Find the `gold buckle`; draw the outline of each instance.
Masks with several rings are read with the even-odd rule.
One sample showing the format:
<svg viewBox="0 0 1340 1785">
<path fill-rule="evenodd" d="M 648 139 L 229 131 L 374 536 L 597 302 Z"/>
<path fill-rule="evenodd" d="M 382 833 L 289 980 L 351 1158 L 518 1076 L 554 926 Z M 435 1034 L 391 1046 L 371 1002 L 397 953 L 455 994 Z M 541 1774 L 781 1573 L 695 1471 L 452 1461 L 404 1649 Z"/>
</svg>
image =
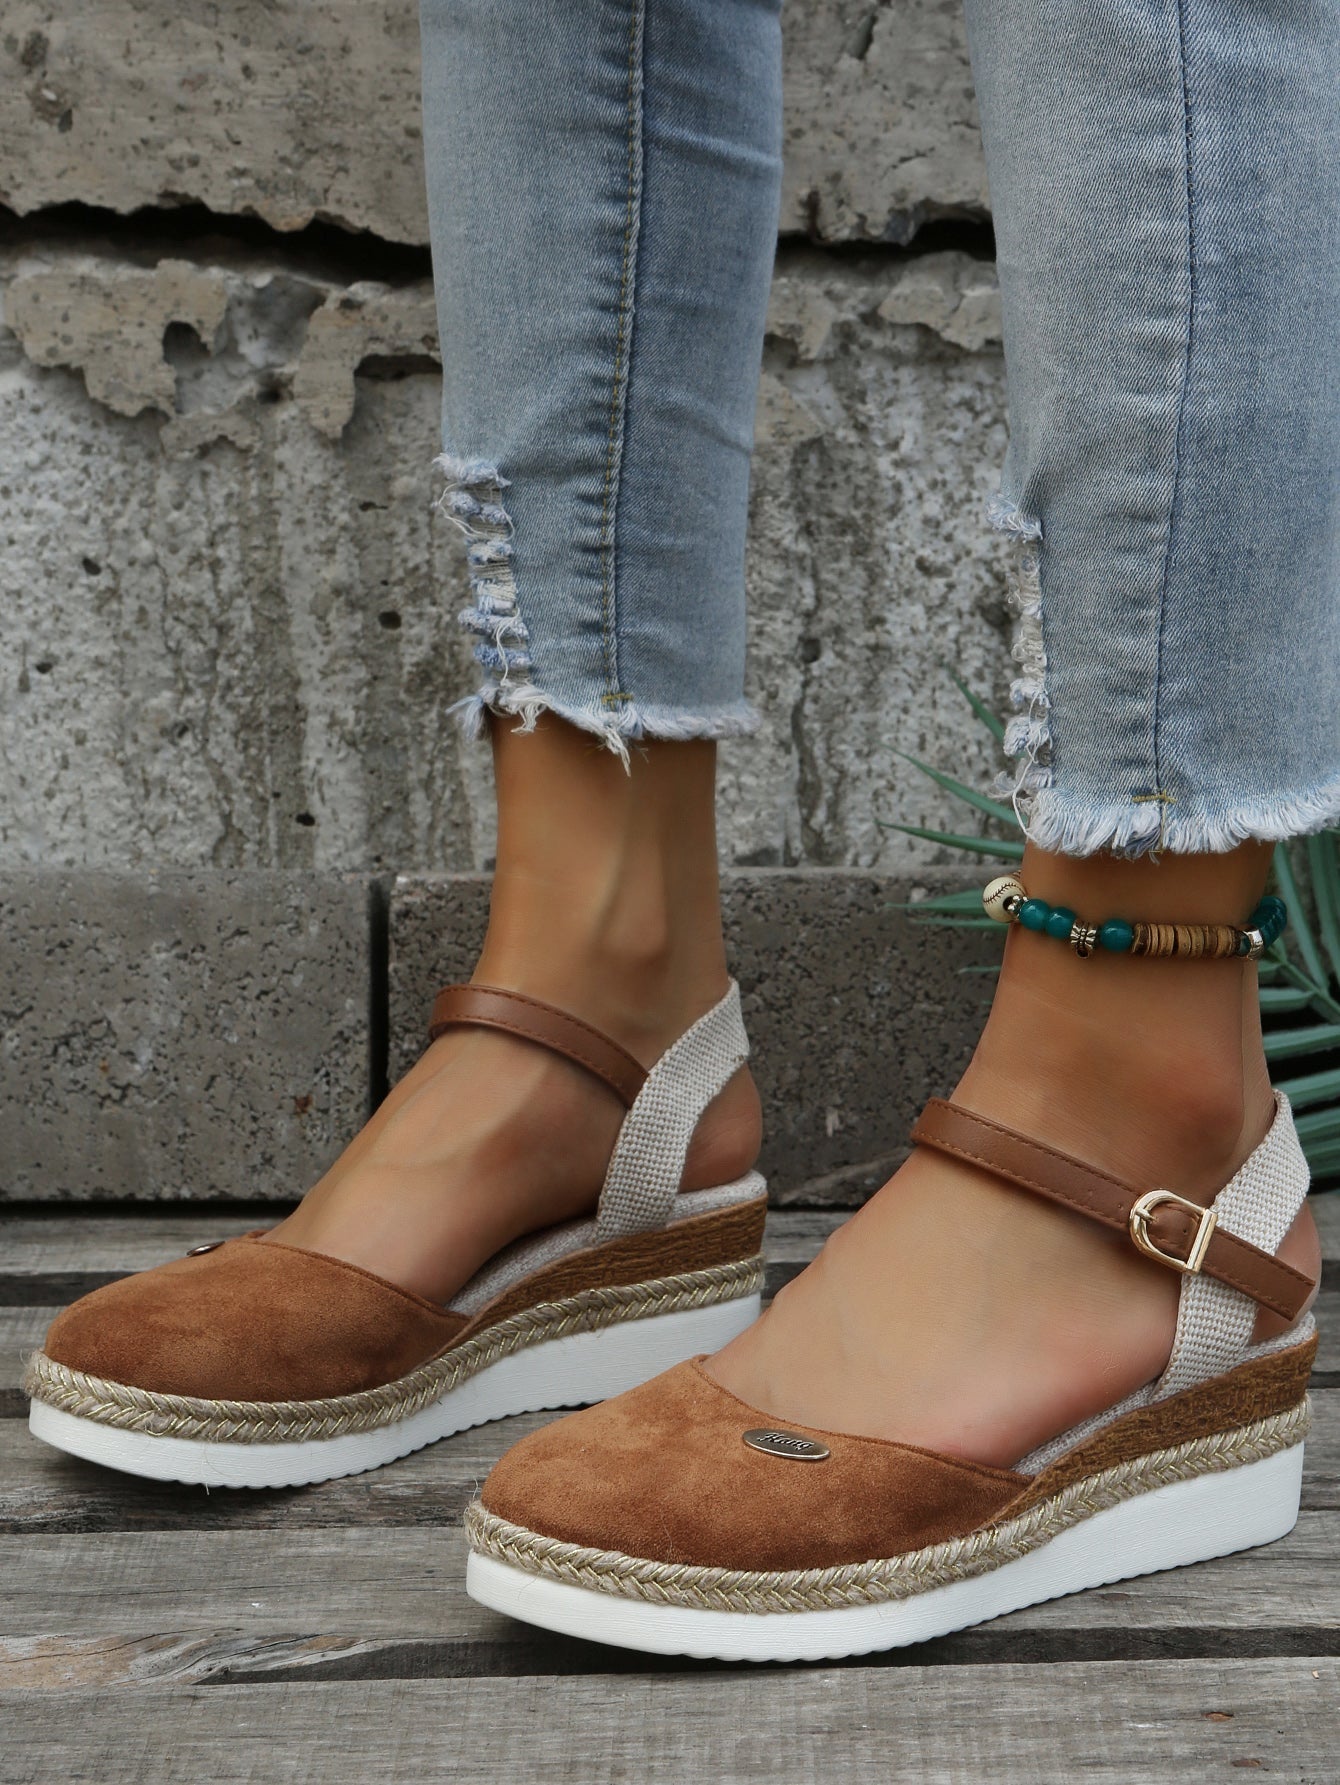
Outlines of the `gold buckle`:
<svg viewBox="0 0 1340 1785">
<path fill-rule="evenodd" d="M 1155 1189 L 1140 1196 L 1132 1207 L 1128 1220 L 1130 1237 L 1137 1248 L 1151 1258 L 1170 1267 L 1183 1274 L 1199 1274 L 1207 1250 L 1217 1224 L 1215 1211 L 1181 1197 L 1167 1190 Z M 1149 1234 L 1149 1220 L 1155 1209 L 1166 1203 L 1183 1208 L 1197 1217 L 1198 1227 L 1189 1255 L 1185 1260 L 1163 1250 L 1152 1241 Z"/>
</svg>

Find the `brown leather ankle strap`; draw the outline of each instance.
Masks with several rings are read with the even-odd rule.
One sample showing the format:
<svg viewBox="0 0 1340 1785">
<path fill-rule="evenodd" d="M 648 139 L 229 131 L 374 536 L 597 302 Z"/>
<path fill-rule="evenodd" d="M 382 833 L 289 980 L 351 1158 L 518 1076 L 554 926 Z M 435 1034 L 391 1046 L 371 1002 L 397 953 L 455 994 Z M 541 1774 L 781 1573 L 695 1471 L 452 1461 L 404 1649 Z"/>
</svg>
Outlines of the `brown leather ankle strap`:
<svg viewBox="0 0 1340 1785">
<path fill-rule="evenodd" d="M 932 1098 L 912 1129 L 911 1140 L 970 1162 L 1012 1183 L 1126 1234 L 1145 1255 L 1181 1273 L 1202 1274 L 1234 1287 L 1291 1323 L 1301 1314 L 1313 1289 L 1313 1282 L 1289 1265 L 1217 1225 L 1213 1212 L 1163 1189 L 1140 1190 L 1099 1169 L 946 1100 Z"/>
<path fill-rule="evenodd" d="M 599 1030 L 555 1006 L 511 990 L 481 985 L 451 985 L 440 990 L 434 1002 L 429 1027 L 430 1042 L 455 1025 L 469 1025 L 500 1029 L 562 1055 L 598 1077 L 630 1108 L 649 1075 L 633 1055 Z"/>
</svg>

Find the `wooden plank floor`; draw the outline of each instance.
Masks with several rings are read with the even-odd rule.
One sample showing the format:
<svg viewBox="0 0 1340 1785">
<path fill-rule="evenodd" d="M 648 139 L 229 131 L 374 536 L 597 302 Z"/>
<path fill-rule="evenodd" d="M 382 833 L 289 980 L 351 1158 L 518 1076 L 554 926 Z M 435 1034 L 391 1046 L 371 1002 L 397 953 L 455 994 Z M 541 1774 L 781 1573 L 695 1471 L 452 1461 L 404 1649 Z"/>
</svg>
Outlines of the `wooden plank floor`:
<svg viewBox="0 0 1340 1785">
<path fill-rule="evenodd" d="M 22 1357 L 67 1297 L 266 1218 L 235 1212 L 12 1213 L 0 1226 L 0 1785 L 49 1785 L 66 1780 L 128 1782 L 445 1780 L 480 1785 L 772 1781 L 1024 1782 L 1214 1780 L 1258 1772 L 1304 1785 L 1340 1783 L 1340 1195 L 1317 1198 L 1328 1262 L 1302 1517 L 1293 1535 L 1270 1549 L 1056 1601 L 922 1647 L 839 1666 L 745 1669 L 644 1658 L 535 1632 L 483 1611 L 463 1594 L 460 1513 L 497 1455 L 544 1416 L 524 1417 L 466 1433 L 384 1470 L 306 1490 L 236 1494 L 141 1484 L 48 1451 L 28 1438 L 18 1386 Z M 841 1216 L 788 1211 L 769 1218 L 769 1287 L 799 1270 Z"/>
</svg>

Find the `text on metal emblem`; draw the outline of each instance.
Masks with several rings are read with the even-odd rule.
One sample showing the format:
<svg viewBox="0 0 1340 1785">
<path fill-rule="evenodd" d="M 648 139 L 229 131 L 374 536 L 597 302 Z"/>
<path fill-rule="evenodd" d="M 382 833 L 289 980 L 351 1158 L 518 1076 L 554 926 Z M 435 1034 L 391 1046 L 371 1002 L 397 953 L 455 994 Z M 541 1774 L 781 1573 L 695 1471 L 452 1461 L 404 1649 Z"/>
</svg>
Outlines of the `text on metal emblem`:
<svg viewBox="0 0 1340 1785">
<path fill-rule="evenodd" d="M 827 1446 L 793 1432 L 770 1428 L 747 1430 L 742 1437 L 746 1445 L 763 1453 L 792 1460 L 819 1462 L 831 1455 Z"/>
</svg>

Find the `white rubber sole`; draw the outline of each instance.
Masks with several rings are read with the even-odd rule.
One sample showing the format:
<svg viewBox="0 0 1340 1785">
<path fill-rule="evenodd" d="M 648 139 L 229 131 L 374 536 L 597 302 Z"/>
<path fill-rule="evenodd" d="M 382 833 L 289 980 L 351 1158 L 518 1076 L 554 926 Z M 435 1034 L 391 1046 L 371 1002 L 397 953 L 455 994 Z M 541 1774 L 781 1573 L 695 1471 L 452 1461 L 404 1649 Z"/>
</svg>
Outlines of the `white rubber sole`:
<svg viewBox="0 0 1340 1785">
<path fill-rule="evenodd" d="M 563 1583 L 478 1553 L 469 1556 L 466 1586 L 471 1596 L 484 1606 L 552 1631 L 647 1652 L 736 1661 L 790 1661 L 830 1659 L 884 1650 L 928 1640 L 1032 1604 L 1128 1578 L 1194 1563 L 1275 1541 L 1293 1529 L 1298 1512 L 1304 1448 L 1301 1443 L 1257 1462 L 1164 1486 L 1096 1513 L 1029 1553 L 989 1572 L 900 1600 L 828 1610 L 761 1614 L 657 1604 Z"/>
<path fill-rule="evenodd" d="M 757 1293 L 703 1307 L 626 1321 L 549 1340 L 515 1351 L 478 1371 L 429 1406 L 396 1423 L 366 1431 L 313 1440 L 246 1444 L 175 1438 L 119 1429 L 33 1400 L 30 1410 L 30 1431 L 43 1442 L 75 1456 L 144 1478 L 218 1487 L 271 1488 L 305 1485 L 367 1471 L 470 1427 L 521 1413 L 583 1405 L 612 1397 L 693 1356 L 721 1348 L 758 1318 L 762 1301 Z"/>
</svg>

